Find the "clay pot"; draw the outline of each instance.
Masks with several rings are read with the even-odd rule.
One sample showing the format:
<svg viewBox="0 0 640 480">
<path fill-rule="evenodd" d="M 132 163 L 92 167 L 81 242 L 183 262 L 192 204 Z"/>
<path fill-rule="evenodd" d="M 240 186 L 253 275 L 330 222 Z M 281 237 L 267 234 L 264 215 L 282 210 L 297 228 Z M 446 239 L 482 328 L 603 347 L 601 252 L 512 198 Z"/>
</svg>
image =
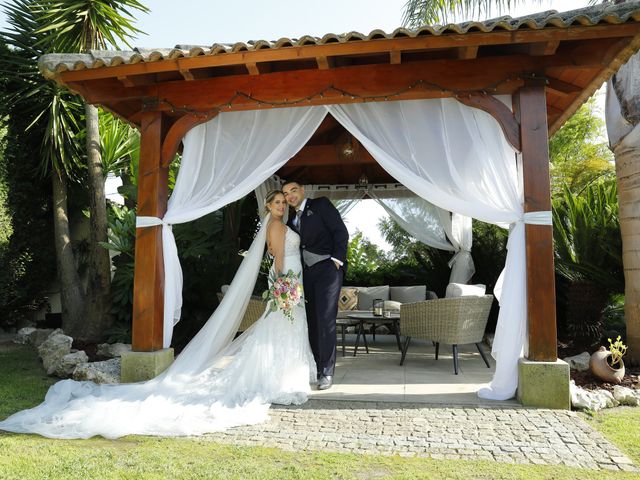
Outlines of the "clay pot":
<svg viewBox="0 0 640 480">
<path fill-rule="evenodd" d="M 592 373 L 602 380 L 611 383 L 621 383 L 622 380 L 625 374 L 624 362 L 620 361 L 620 367 L 616 369 L 612 368 L 609 364 L 608 359 L 612 353 L 603 346 L 601 346 L 598 350 L 591 355 L 589 365 Z"/>
</svg>

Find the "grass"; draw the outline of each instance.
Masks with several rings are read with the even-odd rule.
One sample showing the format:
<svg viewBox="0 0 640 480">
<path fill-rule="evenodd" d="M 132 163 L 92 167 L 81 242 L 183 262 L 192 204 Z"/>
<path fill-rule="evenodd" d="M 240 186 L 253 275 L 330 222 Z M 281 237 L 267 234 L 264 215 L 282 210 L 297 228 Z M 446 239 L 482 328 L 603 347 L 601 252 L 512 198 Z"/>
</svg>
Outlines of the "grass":
<svg viewBox="0 0 640 480">
<path fill-rule="evenodd" d="M 599 431 L 613 443 L 617 445 L 627 456 L 633 460 L 636 465 L 640 465 L 640 407 L 617 407 L 619 408 L 605 410 L 598 412 L 590 412 L 583 414 L 583 418 L 595 429 Z"/>
<path fill-rule="evenodd" d="M 100 438 L 85 440 L 52 440 L 33 435 L 0 434 L 0 479 L 165 479 L 301 479 L 412 479 L 416 478 L 479 479 L 581 479 L 638 479 L 637 474 L 594 471 L 564 467 L 508 464 L 480 461 L 436 460 L 431 459 L 314 452 L 286 452 L 271 448 L 230 446 L 217 443 L 214 437 L 191 439 L 178 439 L 132 436 L 113 441 Z M 30 407 L 40 402 L 52 380 L 46 377 L 32 351 L 25 347 L 0 345 L 0 418 L 21 409 Z M 624 450 L 636 463 L 640 465 L 640 409 L 618 409 L 585 417 L 587 421 Z"/>
</svg>

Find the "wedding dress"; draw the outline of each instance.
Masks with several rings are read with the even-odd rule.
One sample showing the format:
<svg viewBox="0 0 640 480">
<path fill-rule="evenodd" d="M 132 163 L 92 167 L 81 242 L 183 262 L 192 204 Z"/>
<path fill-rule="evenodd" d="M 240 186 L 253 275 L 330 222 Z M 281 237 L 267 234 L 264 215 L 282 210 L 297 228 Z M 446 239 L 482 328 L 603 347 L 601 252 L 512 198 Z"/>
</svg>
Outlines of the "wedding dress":
<svg viewBox="0 0 640 480">
<path fill-rule="evenodd" d="M 233 302 L 248 300 L 255 283 L 254 264 L 260 260 L 265 244 L 267 217 L 222 302 L 207 323 L 167 370 L 155 379 L 135 384 L 99 385 L 85 381 L 63 380 L 50 387 L 43 403 L 34 408 L 16 413 L 0 423 L 0 430 L 22 433 L 34 433 L 53 438 L 89 438 L 98 434 L 109 439 L 131 434 L 172 436 L 195 435 L 224 430 L 236 426 L 266 422 L 270 404 L 300 404 L 305 402 L 310 389 L 309 383 L 316 380 L 316 368 L 309 344 L 304 302 L 294 308 L 293 320 L 289 319 L 279 311 L 264 314 L 254 325 L 224 348 L 215 351 L 220 322 L 240 323 L 241 318 L 226 318 L 230 313 L 236 317 L 245 311 Z M 288 227 L 285 236 L 284 271 L 293 270 L 296 274 L 302 271 L 299 249 L 300 236 Z M 254 275 L 253 282 L 247 281 L 249 275 Z M 236 326 L 225 331 L 236 332 Z"/>
</svg>

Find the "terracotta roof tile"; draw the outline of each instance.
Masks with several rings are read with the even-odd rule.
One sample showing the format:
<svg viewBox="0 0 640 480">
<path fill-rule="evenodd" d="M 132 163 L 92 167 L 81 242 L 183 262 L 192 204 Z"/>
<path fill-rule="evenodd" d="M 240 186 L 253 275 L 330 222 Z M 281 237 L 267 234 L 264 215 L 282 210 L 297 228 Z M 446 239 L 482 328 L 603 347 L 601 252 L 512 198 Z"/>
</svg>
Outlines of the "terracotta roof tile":
<svg viewBox="0 0 640 480">
<path fill-rule="evenodd" d="M 640 0 L 618 4 L 603 4 L 566 12 L 548 11 L 517 18 L 505 16 L 480 22 L 468 22 L 438 26 L 426 26 L 416 29 L 399 28 L 390 33 L 377 29 L 366 35 L 359 32 L 350 32 L 342 34 L 329 33 L 320 38 L 306 35 L 298 39 L 281 38 L 273 41 L 262 40 L 205 46 L 179 45 L 174 48 L 137 48 L 132 51 L 92 51 L 88 54 L 50 54 L 42 56 L 39 60 L 39 68 L 45 77 L 52 78 L 59 73 L 69 70 L 79 70 L 87 68 L 102 68 L 124 64 L 158 61 L 186 57 L 208 56 L 267 49 L 278 49 L 298 46 L 319 45 L 408 37 L 439 36 L 445 34 L 464 34 L 476 32 L 486 33 L 495 31 L 538 30 L 549 28 L 568 28 L 574 25 L 591 26 L 602 24 L 619 24 L 631 21 L 640 22 Z"/>
</svg>

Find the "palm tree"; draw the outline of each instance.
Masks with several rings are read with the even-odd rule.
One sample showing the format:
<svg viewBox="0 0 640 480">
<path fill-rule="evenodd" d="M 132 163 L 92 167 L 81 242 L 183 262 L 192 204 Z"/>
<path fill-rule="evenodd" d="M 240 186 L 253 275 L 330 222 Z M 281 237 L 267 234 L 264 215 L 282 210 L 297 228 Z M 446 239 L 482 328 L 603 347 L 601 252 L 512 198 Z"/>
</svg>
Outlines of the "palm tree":
<svg viewBox="0 0 640 480">
<path fill-rule="evenodd" d="M 129 46 L 128 40 L 133 36 L 142 32 L 134 27 L 133 11 L 148 12 L 147 8 L 136 0 L 79 0 L 74 2 L 50 0 L 39 0 L 41 19 L 46 26 L 37 32 L 51 35 L 62 51 L 88 53 L 92 50 L 115 47 L 121 42 Z M 90 245 L 85 320 L 74 328 L 84 340 L 97 340 L 111 324 L 110 301 L 111 264 L 108 251 L 100 246 L 107 241 L 107 216 L 104 186 L 105 176 L 101 155 L 98 111 L 97 107 L 85 103 L 87 164 L 90 192 Z"/>
<path fill-rule="evenodd" d="M 612 78 L 608 83 L 607 94 L 606 119 L 610 147 L 615 157 L 620 218 L 625 285 L 625 317 L 628 347 L 628 364 L 640 364 L 640 224 L 638 212 L 640 201 L 640 190 L 637 186 L 637 178 L 640 178 L 640 96 L 638 78 L 640 78 L 640 53 L 636 53 Z M 450 14 L 481 14 L 489 12 L 491 7 L 506 8 L 527 2 L 519 0 L 408 0 L 405 6 L 404 23 L 409 26 L 416 27 L 426 23 L 439 23 Z M 627 0 L 610 0 L 614 4 L 621 4 Z M 590 0 L 588 4 L 596 4 L 599 0 Z M 609 0 L 602 0 L 603 4 Z"/>
<path fill-rule="evenodd" d="M 404 9 L 403 24 L 412 28 L 416 28 L 424 25 L 441 23 L 445 23 L 452 17 L 460 16 L 478 18 L 485 18 L 491 15 L 495 9 L 499 12 L 506 11 L 520 4 L 533 3 L 531 0 L 407 0 Z M 542 0 L 532 0 L 537 3 L 542 3 Z"/>
<path fill-rule="evenodd" d="M 80 123 L 82 109 L 78 98 L 61 89 L 53 83 L 45 80 L 37 70 L 37 58 L 56 49 L 56 44 L 48 34 L 38 33 L 43 26 L 33 0 L 17 0 L 3 8 L 10 28 L 1 34 L 2 40 L 9 48 L 0 58 L 3 74 L 9 86 L 0 99 L 3 114 L 10 116 L 19 115 L 22 120 L 28 118 L 27 134 L 42 135 L 40 175 L 51 175 L 53 201 L 56 261 L 61 291 L 61 298 L 64 328 L 82 322 L 84 314 L 84 295 L 76 265 L 76 260 L 71 243 L 67 198 L 68 181 L 79 176 L 82 155 L 78 139 L 82 129 Z"/>
</svg>

